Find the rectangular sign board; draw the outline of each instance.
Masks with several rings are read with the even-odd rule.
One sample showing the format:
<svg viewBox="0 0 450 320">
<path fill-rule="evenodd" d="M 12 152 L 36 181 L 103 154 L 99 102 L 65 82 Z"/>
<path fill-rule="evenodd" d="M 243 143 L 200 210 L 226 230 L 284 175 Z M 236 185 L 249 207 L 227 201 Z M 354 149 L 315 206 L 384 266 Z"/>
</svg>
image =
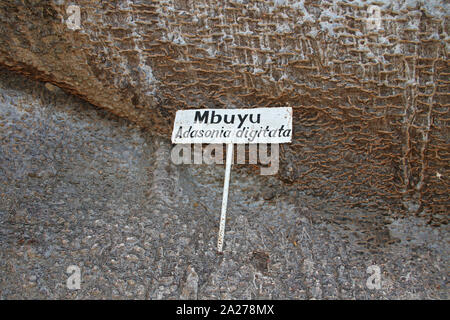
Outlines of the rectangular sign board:
<svg viewBox="0 0 450 320">
<path fill-rule="evenodd" d="M 224 143 L 242 144 L 257 143 L 287 143 L 292 141 L 292 117 L 293 115 L 291 107 L 281 107 L 279 108 L 228 109 L 201 109 L 179 110 L 176 114 L 172 136 L 172 143 L 190 144 L 201 143 L 213 143 L 217 144 Z"/>
</svg>

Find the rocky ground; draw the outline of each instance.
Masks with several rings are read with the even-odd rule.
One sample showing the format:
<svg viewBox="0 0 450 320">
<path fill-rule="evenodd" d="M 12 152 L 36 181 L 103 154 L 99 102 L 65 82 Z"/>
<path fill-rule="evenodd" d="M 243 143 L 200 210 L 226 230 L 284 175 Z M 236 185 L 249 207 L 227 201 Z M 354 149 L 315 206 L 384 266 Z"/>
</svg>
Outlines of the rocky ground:
<svg viewBox="0 0 450 320">
<path fill-rule="evenodd" d="M 311 197 L 297 191 L 294 186 L 283 185 L 276 178 L 255 175 L 245 168 L 233 168 L 224 252 L 221 256 L 216 251 L 224 168 L 218 165 L 173 165 L 170 160 L 171 141 L 154 137 L 125 120 L 117 118 L 53 87 L 1 70 L 0 81 L 0 299 L 176 299 L 180 298 L 225 299 L 448 299 L 448 226 L 432 227 L 416 216 L 395 220 L 386 212 L 369 213 L 357 208 L 345 210 L 335 208 L 322 199 Z M 81 269 L 81 290 L 68 290 L 66 269 L 72 264 Z M 366 268 L 375 264 L 381 269 L 381 289 L 369 289 L 366 284 L 370 275 Z"/>
</svg>

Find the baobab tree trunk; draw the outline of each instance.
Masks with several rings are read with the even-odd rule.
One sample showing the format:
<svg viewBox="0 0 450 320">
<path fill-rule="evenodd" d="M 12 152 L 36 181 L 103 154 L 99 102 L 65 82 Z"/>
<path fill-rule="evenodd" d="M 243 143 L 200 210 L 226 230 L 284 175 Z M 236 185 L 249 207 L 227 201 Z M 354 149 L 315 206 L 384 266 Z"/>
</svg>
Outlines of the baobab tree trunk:
<svg viewBox="0 0 450 320">
<path fill-rule="evenodd" d="M 341 1 L 239 0 L 233 1 L 197 0 L 134 1 L 128 0 L 105 1 L 79 0 L 69 4 L 64 1 L 2 1 L 0 5 L 0 64 L 34 78 L 51 83 L 117 115 L 128 118 L 156 134 L 168 137 L 175 111 L 182 108 L 217 108 L 290 106 L 294 108 L 294 143 L 284 147 L 279 178 L 306 192 L 348 205 L 425 214 L 440 222 L 447 222 L 449 173 L 449 64 L 448 60 L 449 8 L 445 1 L 384 1 L 375 5 L 361 1 Z"/>
</svg>

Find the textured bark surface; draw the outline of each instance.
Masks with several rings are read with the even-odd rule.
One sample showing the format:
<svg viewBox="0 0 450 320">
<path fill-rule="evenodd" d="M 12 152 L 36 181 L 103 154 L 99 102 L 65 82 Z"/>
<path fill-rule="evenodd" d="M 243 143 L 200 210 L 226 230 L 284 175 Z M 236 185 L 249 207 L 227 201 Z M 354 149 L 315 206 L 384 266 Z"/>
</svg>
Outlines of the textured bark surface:
<svg viewBox="0 0 450 320">
<path fill-rule="evenodd" d="M 367 23 L 369 1 L 224 1 L 83 1 L 72 1 L 81 8 L 81 29 L 75 31 L 66 28 L 68 2 L 62 1 L 0 1 L 0 63 L 41 80 L 51 82 L 113 113 L 130 119 L 154 132 L 168 137 L 175 111 L 181 108 L 215 107 L 220 108 L 279 106 L 293 106 L 295 141 L 281 150 L 283 159 L 279 177 L 304 192 L 347 207 L 362 206 L 368 209 L 412 213 L 428 216 L 436 223 L 447 222 L 449 173 L 449 64 L 448 60 L 449 8 L 443 1 L 383 1 L 376 3 L 381 9 L 381 28 L 369 30 Z"/>
<path fill-rule="evenodd" d="M 284 185 L 275 177 L 254 175 L 247 167 L 233 168 L 223 256 L 216 249 L 224 170 L 224 165 L 175 165 L 168 160 L 171 147 L 168 139 L 152 136 L 128 121 L 114 116 L 70 95 L 0 68 L 0 299 L 301 299 L 448 299 L 449 225 L 433 227 L 417 216 L 394 220 L 385 212 L 369 212 L 360 208 L 341 208 L 296 190 L 296 185 Z M 72 265 L 79 266 L 82 279 L 79 291 L 66 288 L 67 268 Z M 380 267 L 380 288 L 369 289 L 367 268 L 373 265 Z"/>
</svg>

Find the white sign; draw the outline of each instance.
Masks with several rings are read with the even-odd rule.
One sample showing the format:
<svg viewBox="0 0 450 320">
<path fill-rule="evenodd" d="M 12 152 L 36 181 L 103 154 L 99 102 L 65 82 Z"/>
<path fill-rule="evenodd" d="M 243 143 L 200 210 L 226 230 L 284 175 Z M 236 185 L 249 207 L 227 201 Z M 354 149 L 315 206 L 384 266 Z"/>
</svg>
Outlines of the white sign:
<svg viewBox="0 0 450 320">
<path fill-rule="evenodd" d="M 172 136 L 172 143 L 190 144 L 211 143 L 218 144 L 227 143 L 227 151 L 224 184 L 224 188 L 217 246 L 218 252 L 223 253 L 223 248 L 226 216 L 231 168 L 233 161 L 233 144 L 254 144 L 258 143 L 263 144 L 270 143 L 275 144 L 292 142 L 292 108 L 288 107 L 280 108 L 229 109 L 213 109 L 179 110 L 176 114 Z"/>
<path fill-rule="evenodd" d="M 172 142 L 185 144 L 206 143 L 231 143 L 238 144 L 261 143 L 286 143 L 292 141 L 292 108 L 288 107 L 283 107 L 279 108 L 230 109 L 205 109 L 181 110 L 177 111 L 172 136 Z"/>
</svg>

